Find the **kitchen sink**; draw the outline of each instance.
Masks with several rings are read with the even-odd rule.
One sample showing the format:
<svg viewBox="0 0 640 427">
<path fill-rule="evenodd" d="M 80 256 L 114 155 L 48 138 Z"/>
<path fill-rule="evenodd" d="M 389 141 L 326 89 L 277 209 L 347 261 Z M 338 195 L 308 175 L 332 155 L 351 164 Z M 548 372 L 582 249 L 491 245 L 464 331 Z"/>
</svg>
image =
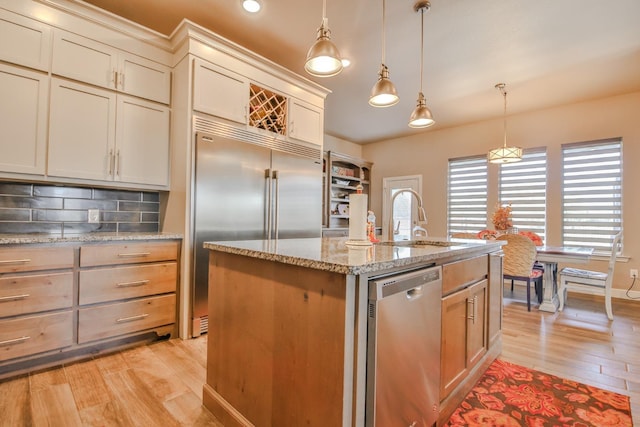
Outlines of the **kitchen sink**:
<svg viewBox="0 0 640 427">
<path fill-rule="evenodd" d="M 466 246 L 466 243 L 434 240 L 420 239 L 418 240 L 410 240 L 388 241 L 384 241 L 377 243 L 377 245 L 388 246 L 411 247 L 417 248 L 426 247 L 441 247 L 462 246 Z"/>
</svg>

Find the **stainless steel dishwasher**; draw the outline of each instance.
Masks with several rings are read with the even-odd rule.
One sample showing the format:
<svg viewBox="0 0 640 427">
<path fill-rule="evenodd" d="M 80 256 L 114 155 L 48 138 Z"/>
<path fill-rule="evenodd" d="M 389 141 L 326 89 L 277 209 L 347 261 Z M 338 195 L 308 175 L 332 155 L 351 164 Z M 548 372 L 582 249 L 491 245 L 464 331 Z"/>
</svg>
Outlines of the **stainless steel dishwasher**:
<svg viewBox="0 0 640 427">
<path fill-rule="evenodd" d="M 372 278 L 369 283 L 366 401 L 366 425 L 381 427 L 430 427 L 436 424 L 439 411 L 439 402 L 442 269 L 436 266 L 379 278 Z"/>
</svg>

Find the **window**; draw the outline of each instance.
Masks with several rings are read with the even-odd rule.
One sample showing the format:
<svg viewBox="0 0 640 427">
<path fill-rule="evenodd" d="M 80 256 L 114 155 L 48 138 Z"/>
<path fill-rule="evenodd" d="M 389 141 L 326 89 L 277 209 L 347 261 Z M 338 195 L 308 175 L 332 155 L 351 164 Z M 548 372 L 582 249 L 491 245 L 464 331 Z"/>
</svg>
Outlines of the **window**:
<svg viewBox="0 0 640 427">
<path fill-rule="evenodd" d="M 622 139 L 612 139 L 596 142 L 568 144 L 562 146 L 563 178 L 562 211 L 562 241 L 564 246 L 593 247 L 598 252 L 610 252 L 613 237 L 622 227 L 621 195 L 622 177 Z"/>
<path fill-rule="evenodd" d="M 461 232 L 478 232 L 486 228 L 487 216 L 487 161 L 486 156 L 453 159 L 449 159 L 448 182 L 448 230 L 449 234 Z"/>
<path fill-rule="evenodd" d="M 524 150 L 522 161 L 514 163 L 501 164 L 499 178 L 499 198 L 502 205 L 511 204 L 513 222 L 513 226 L 520 231 L 532 231 L 539 235 L 545 241 L 546 229 L 545 225 L 546 217 L 546 178 L 547 160 L 545 148 Z"/>
</svg>

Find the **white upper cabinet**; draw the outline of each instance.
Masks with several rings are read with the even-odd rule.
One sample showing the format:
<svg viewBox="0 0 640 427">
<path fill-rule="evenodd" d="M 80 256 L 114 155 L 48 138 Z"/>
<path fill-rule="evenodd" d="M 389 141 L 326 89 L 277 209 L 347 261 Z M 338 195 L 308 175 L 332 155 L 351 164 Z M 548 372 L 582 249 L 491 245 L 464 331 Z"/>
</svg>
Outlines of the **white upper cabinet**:
<svg viewBox="0 0 640 427">
<path fill-rule="evenodd" d="M 116 93 L 109 91 L 56 78 L 52 78 L 48 169 L 48 175 L 67 178 L 74 178 L 104 181 L 113 179 L 115 167 L 115 131 L 116 109 Z"/>
<path fill-rule="evenodd" d="M 48 71 L 49 67 L 50 49 L 51 29 L 46 25 L 22 16 L 0 9 L 0 59 L 9 62 L 41 70 Z"/>
<path fill-rule="evenodd" d="M 123 182 L 145 184 L 159 186 L 169 186 L 169 129 L 170 117 L 169 108 L 165 106 L 124 95 L 118 95 L 117 104 L 116 131 L 116 148 L 115 171 L 114 179 Z"/>
<path fill-rule="evenodd" d="M 149 185 L 165 189 L 169 183 L 169 128 L 170 116 L 168 107 L 111 91 L 53 77 L 52 82 L 50 125 L 48 175 L 55 177 Z"/>
<path fill-rule="evenodd" d="M 224 68 L 196 59 L 194 65 L 193 110 L 245 124 L 247 123 L 247 106 L 249 99 L 249 81 L 245 78 Z"/>
<path fill-rule="evenodd" d="M 2 125 L 0 125 L 0 171 L 4 172 L 34 174 L 43 175 L 45 171 L 46 139 L 46 132 L 48 104 L 48 86 L 49 78 L 46 74 L 6 65 L 0 63 L 0 114 Z"/>
<path fill-rule="evenodd" d="M 154 101 L 169 104 L 170 100 L 170 81 L 171 75 L 169 67 L 72 33 L 56 30 L 53 37 L 53 50 L 52 73 L 58 75 L 98 86 L 115 90 Z"/>
<path fill-rule="evenodd" d="M 289 98 L 289 136 L 295 139 L 311 143 L 318 145 L 322 145 L 323 141 L 323 110 L 314 106 L 294 98 Z"/>
</svg>

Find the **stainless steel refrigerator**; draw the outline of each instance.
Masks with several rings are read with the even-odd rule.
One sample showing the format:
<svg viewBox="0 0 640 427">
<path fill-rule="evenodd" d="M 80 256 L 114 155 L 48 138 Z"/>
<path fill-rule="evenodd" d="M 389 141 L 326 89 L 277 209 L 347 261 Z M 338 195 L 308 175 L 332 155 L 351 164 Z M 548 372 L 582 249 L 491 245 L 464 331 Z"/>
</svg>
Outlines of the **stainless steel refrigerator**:
<svg viewBox="0 0 640 427">
<path fill-rule="evenodd" d="M 207 304 L 209 251 L 203 248 L 203 242 L 210 241 L 317 237 L 321 236 L 322 208 L 322 167 L 320 155 L 309 157 L 279 150 L 225 136 L 199 132 L 196 137 L 194 216 L 192 335 L 196 336 L 208 330 Z M 286 142 L 281 149 L 295 151 L 295 145 Z"/>
</svg>

